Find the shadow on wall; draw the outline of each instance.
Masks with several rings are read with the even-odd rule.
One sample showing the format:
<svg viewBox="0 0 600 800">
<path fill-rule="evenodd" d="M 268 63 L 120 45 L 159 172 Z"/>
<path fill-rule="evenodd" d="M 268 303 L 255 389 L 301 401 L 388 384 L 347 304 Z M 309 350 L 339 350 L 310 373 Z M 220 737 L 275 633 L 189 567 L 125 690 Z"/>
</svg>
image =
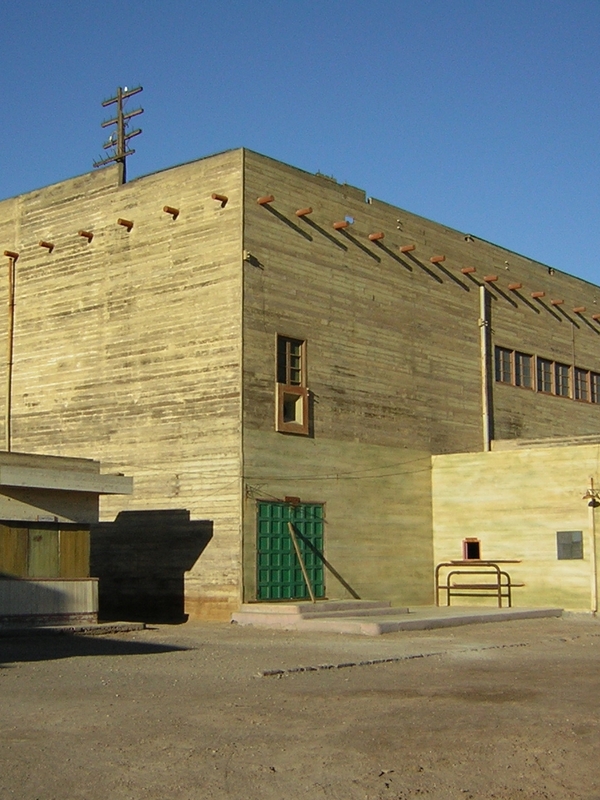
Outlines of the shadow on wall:
<svg viewBox="0 0 600 800">
<path fill-rule="evenodd" d="M 184 612 L 184 573 L 190 570 L 203 552 L 213 536 L 213 521 L 191 520 L 189 510 L 121 511 L 113 523 L 97 523 L 91 527 L 91 575 L 99 578 L 99 618 L 106 621 L 119 620 L 154 622 L 184 622 L 187 618 Z"/>
</svg>

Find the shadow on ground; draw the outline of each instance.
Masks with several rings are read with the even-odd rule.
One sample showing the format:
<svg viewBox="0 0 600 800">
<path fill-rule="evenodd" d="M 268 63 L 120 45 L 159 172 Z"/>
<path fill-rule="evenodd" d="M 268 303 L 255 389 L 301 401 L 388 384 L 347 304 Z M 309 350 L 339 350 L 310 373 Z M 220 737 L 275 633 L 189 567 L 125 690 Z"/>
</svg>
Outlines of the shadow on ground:
<svg viewBox="0 0 600 800">
<path fill-rule="evenodd" d="M 141 642 L 118 640 L 101 636 L 86 636 L 74 634 L 62 634 L 60 635 L 33 635 L 8 637 L 0 639 L 0 669 L 12 663 L 46 661 L 69 658 L 97 656 L 140 656 L 189 650 L 187 647 Z"/>
</svg>

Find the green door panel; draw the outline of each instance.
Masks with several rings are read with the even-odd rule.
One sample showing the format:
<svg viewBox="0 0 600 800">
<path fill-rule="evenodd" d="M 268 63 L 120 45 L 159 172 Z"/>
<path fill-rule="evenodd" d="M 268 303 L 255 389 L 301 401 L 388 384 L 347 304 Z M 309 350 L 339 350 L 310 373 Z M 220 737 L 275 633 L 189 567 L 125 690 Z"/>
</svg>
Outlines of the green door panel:
<svg viewBox="0 0 600 800">
<path fill-rule="evenodd" d="M 324 522 L 323 504 L 306 504 L 292 505 L 284 503 L 261 502 L 257 503 L 257 555 L 258 599 L 265 600 L 306 599 L 310 597 L 289 533 L 288 522 L 292 522 L 297 532 L 298 543 L 315 596 L 324 598 L 325 594 L 323 563 L 318 554 L 323 554 Z"/>
</svg>

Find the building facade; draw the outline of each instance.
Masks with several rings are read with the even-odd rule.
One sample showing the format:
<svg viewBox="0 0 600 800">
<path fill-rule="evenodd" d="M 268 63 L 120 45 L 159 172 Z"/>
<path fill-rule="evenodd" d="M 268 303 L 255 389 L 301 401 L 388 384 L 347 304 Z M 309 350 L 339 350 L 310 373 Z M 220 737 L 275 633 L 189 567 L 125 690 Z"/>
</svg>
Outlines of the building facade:
<svg viewBox="0 0 600 800">
<path fill-rule="evenodd" d="M 100 459 L 108 469 L 134 476 L 136 491 L 130 498 L 102 500 L 102 520 L 113 520 L 120 511 L 187 509 L 192 519 L 212 520 L 212 539 L 186 577 L 186 609 L 192 617 L 226 616 L 244 601 L 305 596 L 305 586 L 291 548 L 288 521 L 296 526 L 317 593 L 333 598 L 357 595 L 405 605 L 432 602 L 434 553 L 431 455 L 485 451 L 494 441 L 597 434 L 600 420 L 599 287 L 496 246 L 368 197 L 362 191 L 241 148 L 120 184 L 115 166 L 0 202 L 0 242 L 14 273 L 14 315 L 10 318 L 9 285 L 0 286 L 0 303 L 9 310 L 3 329 L 12 369 L 0 379 L 6 387 L 4 429 L 14 449 Z"/>
</svg>

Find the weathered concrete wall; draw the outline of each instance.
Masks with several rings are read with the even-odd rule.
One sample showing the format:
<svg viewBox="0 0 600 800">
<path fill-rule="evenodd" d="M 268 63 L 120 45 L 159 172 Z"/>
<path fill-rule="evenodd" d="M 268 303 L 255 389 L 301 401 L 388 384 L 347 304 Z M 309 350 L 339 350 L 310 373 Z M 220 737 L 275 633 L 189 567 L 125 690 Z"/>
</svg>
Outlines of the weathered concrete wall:
<svg viewBox="0 0 600 800">
<path fill-rule="evenodd" d="M 373 481 L 364 475 L 352 483 L 319 478 L 337 472 L 350 474 L 366 461 L 374 471 L 414 455 L 418 469 L 423 454 L 482 449 L 482 429 L 479 303 L 480 284 L 486 284 L 490 295 L 492 342 L 563 361 L 576 343 L 575 363 L 600 370 L 597 348 L 600 329 L 588 313 L 584 322 L 531 299 L 530 292 L 540 289 L 565 298 L 565 308 L 593 300 L 600 290 L 506 251 L 377 201 L 367 202 L 363 191 L 312 175 L 246 151 L 244 247 L 252 256 L 244 266 L 244 457 L 246 482 L 258 484 L 258 497 L 294 495 L 327 503 L 326 546 L 372 597 L 388 597 L 396 602 L 430 602 L 432 585 L 430 502 L 425 485 L 403 492 L 407 480 Z M 593 432 L 600 425 L 600 406 L 493 384 L 496 437 L 503 438 L 527 431 L 533 436 Z M 311 395 L 311 437 L 297 437 L 274 432 L 277 333 L 306 341 L 308 384 Z M 253 598 L 255 574 L 255 506 L 248 501 L 245 514 L 245 599 Z M 345 231 L 333 230 L 334 221 L 355 220 Z M 521 293 L 506 289 L 508 282 L 524 283 Z M 295 210 L 312 206 L 313 213 L 300 219 Z M 256 199 L 273 194 L 273 202 L 259 206 Z M 382 231 L 386 235 L 376 243 L 369 234 Z M 432 264 L 430 257 L 443 254 L 446 260 Z M 496 273 L 499 280 L 486 283 L 482 278 Z M 411 244 L 416 248 L 403 254 L 399 247 Z"/>
<path fill-rule="evenodd" d="M 259 265 L 245 264 L 244 365 L 245 381 L 244 424 L 249 427 L 272 431 L 274 415 L 274 350 L 276 333 L 307 340 L 309 386 L 314 398 L 314 437 L 439 451 L 456 449 L 459 442 L 471 450 L 481 446 L 478 302 L 477 292 L 463 281 L 457 284 L 427 262 L 438 244 L 423 238 L 423 220 L 415 220 L 402 232 L 396 231 L 398 210 L 381 204 L 367 204 L 362 191 L 311 175 L 251 153 L 246 153 L 244 246 L 255 256 Z M 397 246 L 420 238 L 414 261 L 400 254 Z M 334 231 L 331 224 L 349 215 L 356 221 L 345 232 Z M 369 232 L 386 230 L 382 247 L 368 240 Z M 275 201 L 268 207 L 256 205 L 257 196 L 275 194 Z M 295 216 L 296 209 L 311 206 L 314 213 L 302 220 Z M 447 350 L 449 340 L 461 341 L 461 346 Z"/>
<path fill-rule="evenodd" d="M 305 495 L 292 481 L 296 463 L 350 472 L 364 459 L 376 469 L 404 461 L 404 455 L 478 450 L 482 447 L 479 292 L 484 276 L 499 275 L 486 285 L 491 296 L 493 343 L 600 372 L 597 350 L 600 328 L 591 315 L 600 289 L 506 251 L 375 200 L 368 203 L 362 191 L 240 149 L 170 169 L 117 186 L 117 168 L 109 168 L 0 203 L 0 248 L 17 251 L 12 433 L 14 449 L 102 459 L 106 469 L 134 476 L 136 493 L 130 498 L 105 498 L 101 507 L 102 519 L 112 520 L 118 511 L 186 508 L 192 517 L 214 521 L 214 537 L 186 577 L 187 612 L 194 616 L 229 613 L 242 599 L 242 548 L 247 599 L 253 589 L 254 503 L 246 504 L 242 545 L 242 445 L 246 480 L 279 469 L 277 481 L 263 484 L 266 493 Z M 318 471 L 313 493 L 327 503 L 328 527 L 353 533 L 328 537 L 330 551 L 351 572 L 362 563 L 365 591 L 375 595 L 377 588 L 402 603 L 432 596 L 424 565 L 431 554 L 430 506 L 425 484 L 414 483 L 414 499 L 390 483 L 382 494 L 388 507 L 373 500 L 373 488 L 355 491 L 320 484 Z M 493 410 L 496 438 L 594 433 L 600 420 L 600 406 L 494 384 Z M 303 439 L 274 433 L 276 334 L 307 340 L 312 435 Z M 390 564 L 387 533 L 364 547 L 364 530 L 399 531 Z M 6 349 L 6 283 L 0 285 L 0 349 Z M 355 220 L 345 231 L 335 231 L 331 224 L 348 216 Z M 230 197 L 225 208 L 210 198 L 213 191 Z M 256 197 L 274 193 L 274 203 L 257 206 Z M 163 211 L 164 204 L 181 210 L 176 220 Z M 297 218 L 296 209 L 313 206 L 309 217 Z M 94 233 L 91 243 L 77 234 L 80 228 Z M 5 359 L 0 359 L 0 385 L 5 385 Z M 367 237 L 379 230 L 386 235 L 376 243 Z M 120 218 L 134 222 L 130 231 L 116 222 Z M 522 282 L 522 290 L 508 290 L 508 282 Z M 397 527 L 390 520 L 404 516 L 409 521 Z M 531 291 L 545 291 L 545 298 L 531 299 Z M 41 240 L 54 244 L 52 253 L 38 244 Z M 551 306 L 555 295 L 564 305 Z"/>
<path fill-rule="evenodd" d="M 102 519 L 113 519 L 119 510 L 185 507 L 193 517 L 214 520 L 215 538 L 187 577 L 189 613 L 203 615 L 208 609 L 225 614 L 240 601 L 240 502 L 241 218 L 241 151 L 234 151 L 117 185 L 116 168 L 109 168 L 0 203 L 0 247 L 17 251 L 13 402 L 13 449 L 99 458 L 108 471 L 120 471 L 135 477 L 135 494 L 130 498 L 104 498 L 101 508 Z M 0 284 L 0 332 L 6 332 L 6 282 Z M 225 208 L 210 198 L 213 191 L 230 197 Z M 162 210 L 165 204 L 181 210 L 176 220 Z M 131 232 L 117 223 L 119 217 L 134 222 Z M 94 233 L 91 243 L 77 234 L 80 228 Z M 40 239 L 54 244 L 53 253 L 38 245 Z"/>
<path fill-rule="evenodd" d="M 256 598 L 256 501 L 295 496 L 308 503 L 325 503 L 324 557 L 362 599 L 388 599 L 395 605 L 431 604 L 432 600 L 431 474 L 429 454 L 357 442 L 339 442 L 329 439 L 310 439 L 249 430 L 244 435 L 246 496 L 244 534 L 245 600 Z M 327 569 L 325 573 L 326 596 L 331 599 L 340 599 L 352 596 Z"/>
<path fill-rule="evenodd" d="M 555 605 L 574 610 L 591 610 L 592 555 L 593 549 L 591 515 L 593 511 L 582 497 L 590 486 L 590 476 L 599 485 L 600 444 L 542 447 L 474 454 L 434 455 L 432 473 L 434 549 L 435 563 L 462 558 L 462 540 L 469 537 L 480 538 L 482 559 L 518 559 L 520 564 L 507 564 L 506 568 L 515 582 L 524 582 L 525 586 L 514 590 L 513 604 L 519 606 Z M 583 559 L 557 560 L 556 531 L 583 531 Z M 491 599 L 459 598 L 466 604 L 493 603 Z"/>
<path fill-rule="evenodd" d="M 315 398 L 314 436 L 414 447 L 436 453 L 482 449 L 479 287 L 484 284 L 490 294 L 492 343 L 600 372 L 600 326 L 591 316 L 600 309 L 600 288 L 500 248 L 373 199 L 368 203 L 362 191 L 324 177 L 309 174 L 246 151 L 244 245 L 256 259 L 245 266 L 244 370 L 245 374 L 244 424 L 269 431 L 273 420 L 274 340 L 276 333 L 307 340 L 309 384 Z M 600 406 L 495 383 L 492 379 L 495 438 L 593 434 L 600 429 Z M 343 231 L 334 231 L 332 224 L 349 216 L 355 222 Z M 274 195 L 275 201 L 265 206 L 256 205 L 257 196 Z M 297 209 L 311 206 L 314 213 L 301 219 L 294 214 Z M 373 243 L 367 236 L 382 231 L 386 238 Z M 413 244 L 416 249 L 402 254 L 399 247 Z M 445 255 L 445 261 L 431 264 L 430 257 Z M 544 298 L 532 299 L 531 292 L 544 291 Z M 508 290 L 508 284 L 523 283 L 520 290 Z M 576 315 L 571 309 L 584 306 L 587 312 Z M 565 300 L 561 306 L 551 306 L 551 299 Z"/>
</svg>

